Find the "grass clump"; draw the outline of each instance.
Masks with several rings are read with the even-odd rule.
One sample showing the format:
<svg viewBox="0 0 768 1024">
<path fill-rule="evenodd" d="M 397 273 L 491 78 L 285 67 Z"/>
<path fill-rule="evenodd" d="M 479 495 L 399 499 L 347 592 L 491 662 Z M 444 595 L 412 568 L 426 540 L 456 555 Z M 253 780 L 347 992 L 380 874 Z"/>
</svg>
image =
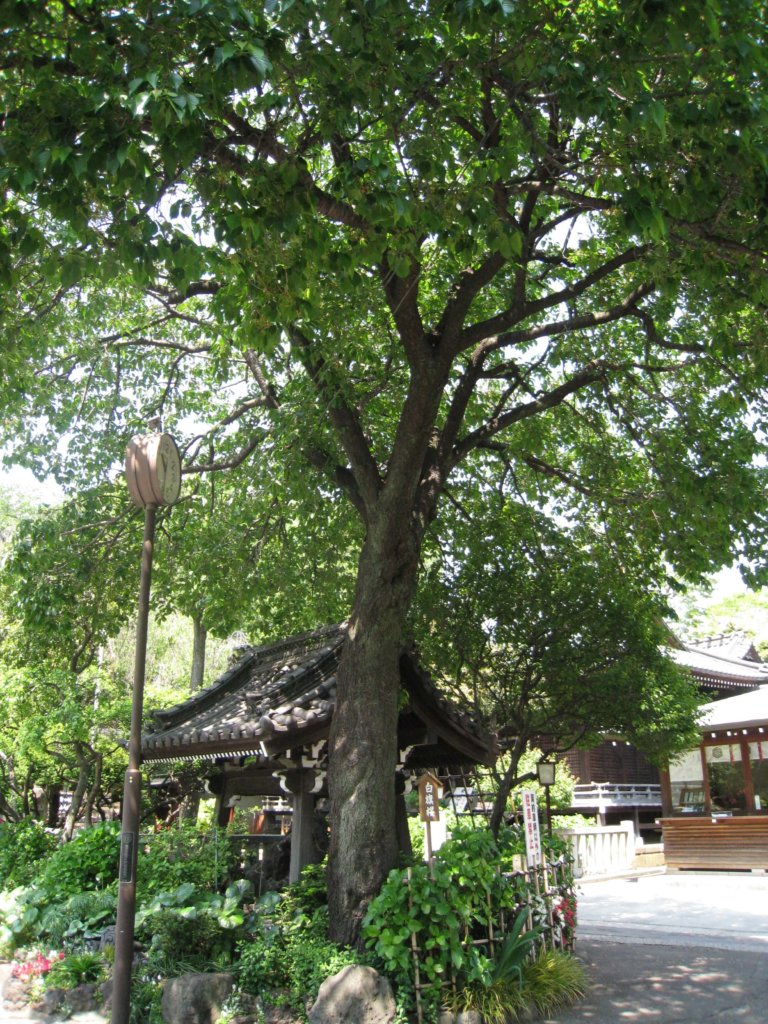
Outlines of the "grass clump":
<svg viewBox="0 0 768 1024">
<path fill-rule="evenodd" d="M 523 968 L 523 991 L 527 999 L 541 1015 L 547 1015 L 556 1009 L 571 1005 L 584 995 L 587 987 L 587 979 L 585 969 L 581 962 L 571 955 L 556 949 L 545 949 L 540 951 L 536 958 Z"/>
</svg>

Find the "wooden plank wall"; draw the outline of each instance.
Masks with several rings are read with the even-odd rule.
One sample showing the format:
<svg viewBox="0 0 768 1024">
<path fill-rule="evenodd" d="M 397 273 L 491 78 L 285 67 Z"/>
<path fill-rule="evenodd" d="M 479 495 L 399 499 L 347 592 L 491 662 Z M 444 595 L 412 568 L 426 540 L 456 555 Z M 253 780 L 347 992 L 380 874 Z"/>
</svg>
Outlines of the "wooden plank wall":
<svg viewBox="0 0 768 1024">
<path fill-rule="evenodd" d="M 661 819 L 666 866 L 673 868 L 725 869 L 768 869 L 768 815 L 762 816 L 739 816 L 715 819 L 695 816 Z"/>
</svg>

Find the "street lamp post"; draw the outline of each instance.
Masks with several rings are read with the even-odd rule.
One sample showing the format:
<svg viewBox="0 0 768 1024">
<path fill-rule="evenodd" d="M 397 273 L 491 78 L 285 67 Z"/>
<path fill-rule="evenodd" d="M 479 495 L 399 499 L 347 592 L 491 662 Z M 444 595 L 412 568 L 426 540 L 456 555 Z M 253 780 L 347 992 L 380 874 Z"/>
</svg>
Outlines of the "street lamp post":
<svg viewBox="0 0 768 1024">
<path fill-rule="evenodd" d="M 552 836 L 552 822 L 550 790 L 555 781 L 556 762 L 552 761 L 541 761 L 537 763 L 537 774 L 539 783 L 545 788 L 547 823 L 547 827 L 548 835 Z"/>
<path fill-rule="evenodd" d="M 156 513 L 158 506 L 174 504 L 180 493 L 181 473 L 179 453 L 170 435 L 159 433 L 138 437 L 131 442 L 126 452 L 126 480 L 133 503 L 145 509 L 145 516 L 137 622 L 131 721 L 128 749 L 128 763 L 124 783 L 112 1003 L 111 1024 L 128 1024 L 130 1012 L 130 994 L 133 953 L 136 894 L 136 875 L 141 788 L 141 735 L 150 595 Z"/>
</svg>

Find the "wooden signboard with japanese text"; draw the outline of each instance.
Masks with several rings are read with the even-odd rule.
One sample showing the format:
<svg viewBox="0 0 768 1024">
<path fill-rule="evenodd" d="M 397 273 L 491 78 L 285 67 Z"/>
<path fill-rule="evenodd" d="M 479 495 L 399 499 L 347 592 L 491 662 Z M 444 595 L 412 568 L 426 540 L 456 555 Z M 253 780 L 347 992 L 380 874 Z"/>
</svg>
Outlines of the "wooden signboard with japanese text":
<svg viewBox="0 0 768 1024">
<path fill-rule="evenodd" d="M 439 820 L 439 800 L 441 788 L 439 780 L 432 773 L 427 772 L 419 778 L 418 784 L 420 820 L 424 822 L 433 822 Z"/>
</svg>

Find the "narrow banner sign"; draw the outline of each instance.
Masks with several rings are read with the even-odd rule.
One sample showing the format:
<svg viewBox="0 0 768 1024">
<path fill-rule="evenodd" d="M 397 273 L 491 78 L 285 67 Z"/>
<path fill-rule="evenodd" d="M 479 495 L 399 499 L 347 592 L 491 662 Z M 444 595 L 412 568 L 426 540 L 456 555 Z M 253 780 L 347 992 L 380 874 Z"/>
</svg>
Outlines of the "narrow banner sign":
<svg viewBox="0 0 768 1024">
<path fill-rule="evenodd" d="M 536 791 L 525 790 L 521 793 L 523 808 L 523 818 L 526 846 L 526 853 L 529 867 L 541 864 L 543 860 Z"/>
</svg>

